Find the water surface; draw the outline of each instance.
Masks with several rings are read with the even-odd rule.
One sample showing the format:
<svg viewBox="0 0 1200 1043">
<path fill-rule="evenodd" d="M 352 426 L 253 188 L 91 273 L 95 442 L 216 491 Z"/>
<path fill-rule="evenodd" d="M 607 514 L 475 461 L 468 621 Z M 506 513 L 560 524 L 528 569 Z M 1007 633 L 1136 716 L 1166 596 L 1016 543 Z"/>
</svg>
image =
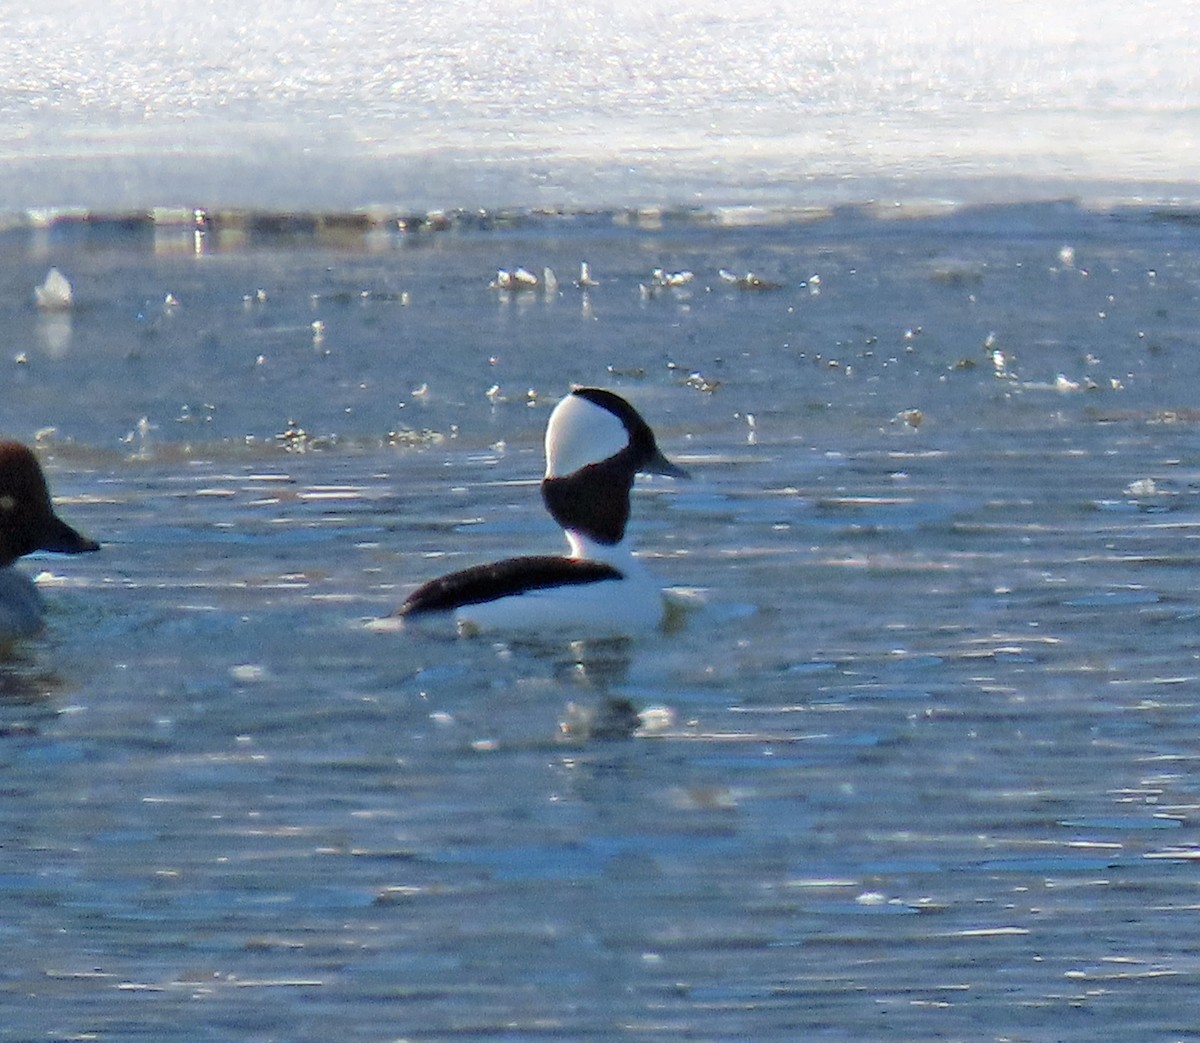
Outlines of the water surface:
<svg viewBox="0 0 1200 1043">
<path fill-rule="evenodd" d="M 1195 920 L 1198 492 L 1195 313 L 1200 274 L 1197 228 L 1186 212 L 1053 205 L 961 210 L 891 222 L 868 210 L 763 225 L 619 212 L 323 237 L 220 236 L 75 222 L 7 233 L 0 272 L 4 434 L 38 442 L 63 514 L 105 546 L 85 559 L 38 558 L 52 625 L 0 663 L 0 933 L 12 958 L 0 977 L 1 1037 L 131 1039 L 937 1039 L 1182 1039 L 1197 1021 Z M 537 498 L 544 420 L 572 381 L 611 386 L 635 402 L 694 480 L 638 483 L 632 532 L 656 571 L 694 603 L 683 629 L 600 646 L 496 640 L 451 641 L 368 629 L 417 583 L 454 567 L 561 545 Z M 612 695 L 665 711 L 644 735 L 612 743 L 563 736 L 559 721 Z M 54 264 L 74 282 L 78 305 L 67 315 L 38 314 L 31 292 Z M 489 287 L 498 267 L 556 271 L 558 289 L 513 293 Z M 695 274 L 678 289 L 653 288 L 653 269 Z M 742 290 L 720 270 L 777 284 Z M 600 285 L 572 284 L 583 259 Z"/>
</svg>

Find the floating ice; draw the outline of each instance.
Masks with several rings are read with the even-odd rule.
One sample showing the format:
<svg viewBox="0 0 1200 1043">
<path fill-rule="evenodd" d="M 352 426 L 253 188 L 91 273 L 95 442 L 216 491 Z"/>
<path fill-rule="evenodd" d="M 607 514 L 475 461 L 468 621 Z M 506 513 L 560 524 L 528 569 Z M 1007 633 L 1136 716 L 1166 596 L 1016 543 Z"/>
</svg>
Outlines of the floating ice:
<svg viewBox="0 0 1200 1043">
<path fill-rule="evenodd" d="M 35 299 L 38 308 L 44 311 L 62 311 L 69 310 L 73 305 L 73 290 L 69 280 L 55 267 L 51 267 L 44 282 L 39 286 L 35 288 Z"/>
<path fill-rule="evenodd" d="M 694 273 L 688 269 L 676 272 L 668 272 L 661 268 L 654 268 L 648 283 L 639 284 L 639 292 L 643 299 L 654 298 L 660 291 L 679 289 L 686 286 L 694 280 Z"/>
<path fill-rule="evenodd" d="M 722 281 L 743 290 L 757 291 L 776 290 L 781 288 L 782 284 L 765 278 L 753 272 L 749 271 L 742 275 L 738 275 L 725 269 L 720 269 L 718 274 Z"/>
<path fill-rule="evenodd" d="M 693 371 L 684 381 L 685 386 L 707 394 L 713 394 L 721 385 L 721 381 L 705 377 L 700 371 Z"/>
<path fill-rule="evenodd" d="M 499 269 L 491 285 L 492 288 L 511 291 L 518 291 L 536 289 L 540 283 L 536 275 L 522 267 L 510 272 L 505 269 Z"/>
<path fill-rule="evenodd" d="M 677 272 L 667 272 L 661 268 L 655 268 L 652 273 L 652 279 L 658 285 L 664 287 L 678 287 L 690 283 L 694 278 L 694 273 L 688 269 Z"/>
<path fill-rule="evenodd" d="M 1125 495 L 1134 497 L 1153 496 L 1157 495 L 1159 491 L 1157 484 L 1153 478 L 1143 478 L 1131 482 L 1124 490 Z"/>
</svg>

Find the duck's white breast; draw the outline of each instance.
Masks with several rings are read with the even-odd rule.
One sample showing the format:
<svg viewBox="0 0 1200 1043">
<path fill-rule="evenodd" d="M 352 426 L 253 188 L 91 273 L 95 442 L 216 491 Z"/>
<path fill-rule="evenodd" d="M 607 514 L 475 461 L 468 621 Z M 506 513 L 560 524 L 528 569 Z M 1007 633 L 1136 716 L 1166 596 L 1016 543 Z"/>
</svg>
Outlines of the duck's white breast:
<svg viewBox="0 0 1200 1043">
<path fill-rule="evenodd" d="M 664 619 L 666 605 L 661 588 L 648 575 L 637 572 L 625 578 L 572 586 L 541 589 L 457 609 L 454 616 L 461 631 L 469 633 L 502 630 L 566 633 L 581 637 L 633 636 L 656 629 Z"/>
</svg>

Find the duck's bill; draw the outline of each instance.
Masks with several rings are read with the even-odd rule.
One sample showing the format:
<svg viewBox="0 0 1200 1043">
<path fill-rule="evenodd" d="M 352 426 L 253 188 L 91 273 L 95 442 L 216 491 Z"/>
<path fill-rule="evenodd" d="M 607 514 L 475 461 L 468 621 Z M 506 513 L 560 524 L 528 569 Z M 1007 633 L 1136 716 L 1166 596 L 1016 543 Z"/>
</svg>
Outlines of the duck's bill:
<svg viewBox="0 0 1200 1043">
<path fill-rule="evenodd" d="M 52 552 L 68 554 L 76 554 L 93 552 L 100 550 L 100 544 L 93 540 L 84 536 L 66 523 L 56 518 L 54 528 L 42 543 L 39 549 Z"/>
<path fill-rule="evenodd" d="M 688 471 L 668 460 L 661 451 L 657 451 L 655 456 L 641 469 L 646 473 L 666 476 L 679 479 L 690 479 L 691 475 Z"/>
</svg>

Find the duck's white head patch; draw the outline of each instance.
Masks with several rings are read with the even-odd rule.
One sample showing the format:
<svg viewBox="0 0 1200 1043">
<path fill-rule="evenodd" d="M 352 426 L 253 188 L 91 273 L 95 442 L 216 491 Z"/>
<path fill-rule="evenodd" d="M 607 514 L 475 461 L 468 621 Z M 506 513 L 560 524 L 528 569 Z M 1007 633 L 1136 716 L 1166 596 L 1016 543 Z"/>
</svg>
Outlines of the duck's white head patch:
<svg viewBox="0 0 1200 1043">
<path fill-rule="evenodd" d="M 570 394 L 556 406 L 550 417 L 545 435 L 546 478 L 558 478 L 567 476 L 586 466 L 600 462 L 624 450 L 629 443 L 629 434 L 622 420 L 610 411 L 580 395 Z"/>
</svg>

